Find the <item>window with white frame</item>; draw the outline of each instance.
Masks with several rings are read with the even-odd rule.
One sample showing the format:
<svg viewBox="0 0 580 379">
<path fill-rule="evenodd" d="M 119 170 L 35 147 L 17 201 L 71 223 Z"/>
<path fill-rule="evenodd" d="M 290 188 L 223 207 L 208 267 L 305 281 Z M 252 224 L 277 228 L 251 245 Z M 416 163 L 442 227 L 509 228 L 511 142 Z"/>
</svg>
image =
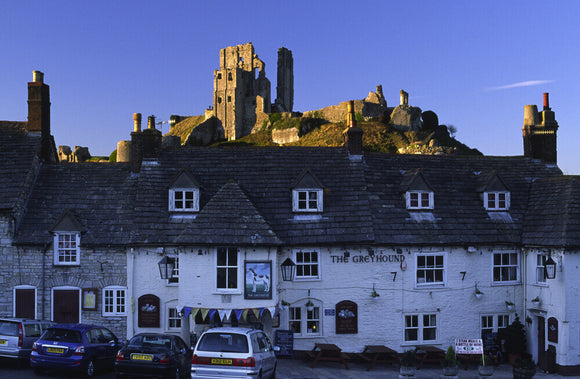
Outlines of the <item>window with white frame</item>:
<svg viewBox="0 0 580 379">
<path fill-rule="evenodd" d="M 233 290 L 238 289 L 238 252 L 237 248 L 226 247 L 217 248 L 217 262 L 216 269 L 217 273 L 216 278 L 216 286 L 218 290 Z"/>
<path fill-rule="evenodd" d="M 179 283 L 179 255 L 178 257 L 177 255 L 172 257 L 174 262 L 174 266 L 171 277 L 167 279 L 167 283 L 170 284 L 175 284 Z"/>
<path fill-rule="evenodd" d="M 54 236 L 54 265 L 80 265 L 80 234 L 73 232 L 56 232 Z"/>
<path fill-rule="evenodd" d="M 406 203 L 407 209 L 415 210 L 426 209 L 433 209 L 434 205 L 433 198 L 433 192 L 419 191 L 407 191 L 406 194 Z"/>
<path fill-rule="evenodd" d="M 437 340 L 437 318 L 436 314 L 410 314 L 405 316 L 404 341 L 410 343 L 431 343 Z"/>
<path fill-rule="evenodd" d="M 510 205 L 510 192 L 501 192 L 484 192 L 484 202 L 486 210 L 497 211 L 508 210 Z"/>
<path fill-rule="evenodd" d="M 493 282 L 498 284 L 505 283 L 517 283 L 519 280 L 519 264 L 518 253 L 513 253 L 500 252 L 496 253 L 493 253 Z"/>
<path fill-rule="evenodd" d="M 486 335 L 490 333 L 496 333 L 500 334 L 509 324 L 509 314 L 500 314 L 496 315 L 481 315 L 481 338 L 485 340 Z"/>
<path fill-rule="evenodd" d="M 199 212 L 199 188 L 173 188 L 169 190 L 169 210 L 173 212 Z"/>
<path fill-rule="evenodd" d="M 167 325 L 168 329 L 177 329 L 181 328 L 181 318 L 178 311 L 176 307 L 168 307 L 167 310 Z"/>
<path fill-rule="evenodd" d="M 323 212 L 323 193 L 322 189 L 293 189 L 293 212 Z"/>
<path fill-rule="evenodd" d="M 320 304 L 314 304 L 310 310 L 305 306 L 297 306 L 289 308 L 289 329 L 293 331 L 296 336 L 301 336 L 305 337 L 321 335 L 322 334 L 321 323 L 321 309 Z"/>
<path fill-rule="evenodd" d="M 295 252 L 296 272 L 295 279 L 317 279 L 320 277 L 319 272 L 319 255 L 318 251 L 304 251 L 300 250 Z"/>
<path fill-rule="evenodd" d="M 418 253 L 416 256 L 416 282 L 417 286 L 444 285 L 446 277 L 445 270 L 445 253 Z"/>
<path fill-rule="evenodd" d="M 547 259 L 547 255 L 542 253 L 538 253 L 536 257 L 536 283 L 543 284 L 547 283 L 546 282 L 545 263 Z"/>
<path fill-rule="evenodd" d="M 111 286 L 103 288 L 103 316 L 120 316 L 126 314 L 126 288 L 118 286 Z"/>
</svg>

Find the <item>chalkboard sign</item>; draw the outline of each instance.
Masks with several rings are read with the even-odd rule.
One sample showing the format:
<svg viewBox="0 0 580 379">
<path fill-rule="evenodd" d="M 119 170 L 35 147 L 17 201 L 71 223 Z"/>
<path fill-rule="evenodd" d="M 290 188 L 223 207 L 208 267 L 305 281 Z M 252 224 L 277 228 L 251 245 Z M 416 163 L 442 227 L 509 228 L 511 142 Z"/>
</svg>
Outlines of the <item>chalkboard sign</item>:
<svg viewBox="0 0 580 379">
<path fill-rule="evenodd" d="M 275 344 L 273 344 L 281 349 L 278 351 L 276 351 L 276 356 L 283 357 L 288 357 L 293 358 L 293 336 L 294 334 L 292 330 L 282 330 L 278 329 L 275 333 Z"/>
</svg>

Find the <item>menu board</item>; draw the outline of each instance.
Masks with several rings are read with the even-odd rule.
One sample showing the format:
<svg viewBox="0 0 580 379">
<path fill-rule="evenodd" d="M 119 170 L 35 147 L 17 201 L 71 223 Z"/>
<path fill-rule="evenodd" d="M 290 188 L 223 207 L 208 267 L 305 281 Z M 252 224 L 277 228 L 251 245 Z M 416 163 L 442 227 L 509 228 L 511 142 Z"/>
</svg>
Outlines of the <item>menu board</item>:
<svg viewBox="0 0 580 379">
<path fill-rule="evenodd" d="M 279 351 L 276 351 L 276 356 L 287 357 L 293 357 L 293 336 L 294 334 L 292 330 L 284 330 L 278 329 L 275 333 L 275 346 L 278 346 L 280 348 Z"/>
<path fill-rule="evenodd" d="M 138 300 L 138 327 L 147 327 L 158 328 L 160 325 L 160 301 L 158 297 L 151 294 L 141 296 Z"/>
<path fill-rule="evenodd" d="M 354 334 L 358 333 L 358 315 L 357 304 L 351 301 L 346 300 L 340 302 L 336 304 L 335 309 L 336 334 Z"/>
</svg>

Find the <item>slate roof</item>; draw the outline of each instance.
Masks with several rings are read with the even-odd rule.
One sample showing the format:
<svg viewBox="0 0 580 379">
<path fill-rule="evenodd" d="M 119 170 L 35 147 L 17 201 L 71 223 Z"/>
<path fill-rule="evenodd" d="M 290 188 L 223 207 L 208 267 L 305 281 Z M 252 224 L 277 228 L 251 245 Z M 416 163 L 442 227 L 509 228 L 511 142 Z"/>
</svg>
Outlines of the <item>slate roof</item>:
<svg viewBox="0 0 580 379">
<path fill-rule="evenodd" d="M 35 173 L 37 157 L 40 153 L 41 139 L 40 135 L 29 135 L 25 127 L 26 122 L 0 121 L 0 212 L 6 212 L 11 213 L 18 205 L 23 203 L 29 191 L 29 186 L 32 182 Z"/>
<path fill-rule="evenodd" d="M 85 246 L 98 245 L 104 246 L 125 244 L 129 241 L 132 228 L 132 200 L 135 189 L 136 180 L 132 178 L 128 164 L 75 163 L 47 164 L 41 166 L 37 181 L 31 196 L 21 225 L 15 236 L 15 244 L 44 244 L 53 241 L 50 232 L 68 211 L 82 227 L 81 244 Z"/>
<path fill-rule="evenodd" d="M 526 245 L 580 247 L 580 176 L 563 176 L 549 179 L 537 180 L 532 185 L 532 192 L 527 210 L 524 231 L 522 240 Z"/>
<path fill-rule="evenodd" d="M 352 243 L 357 244 L 403 245 L 520 244 L 524 227 L 542 228 L 532 222 L 535 210 L 527 209 L 528 201 L 541 202 L 529 193 L 545 180 L 557 180 L 563 176 L 557 167 L 523 157 L 392 155 L 366 152 L 363 163 L 351 163 L 344 148 L 294 147 L 242 147 L 222 148 L 180 147 L 162 149 L 158 160 L 144 162 L 139 175 L 130 174 L 128 164 L 77 164 L 43 165 L 17 237 L 17 244 L 36 244 L 50 241 L 49 231 L 64 212 L 69 210 L 86 231 L 82 238 L 83 245 L 175 245 L 179 244 L 320 246 Z M 324 210 L 319 218 L 300 219 L 292 212 L 292 186 L 305 170 L 311 173 L 324 188 Z M 178 175 L 185 171 L 200 185 L 200 211 L 195 218 L 169 213 L 168 192 Z M 483 208 L 480 176 L 494 170 L 511 193 L 511 208 L 505 216 L 497 217 Z M 407 211 L 404 194 L 406 174 L 418 170 L 434 193 L 435 209 L 426 211 Z"/>
</svg>

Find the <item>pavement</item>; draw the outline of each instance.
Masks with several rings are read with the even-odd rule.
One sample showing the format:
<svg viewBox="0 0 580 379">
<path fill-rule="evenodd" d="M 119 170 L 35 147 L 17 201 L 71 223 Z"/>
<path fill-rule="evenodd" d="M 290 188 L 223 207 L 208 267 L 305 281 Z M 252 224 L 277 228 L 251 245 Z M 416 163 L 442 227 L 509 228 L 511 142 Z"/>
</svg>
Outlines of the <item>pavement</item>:
<svg viewBox="0 0 580 379">
<path fill-rule="evenodd" d="M 311 361 L 307 362 L 300 360 L 279 358 L 277 367 L 276 376 L 277 379 L 330 379 L 399 378 L 399 365 L 380 364 L 373 367 L 370 371 L 365 371 L 368 367 L 368 363 L 348 362 L 349 369 L 346 369 L 341 363 L 327 362 L 318 362 L 314 368 L 310 368 Z M 439 379 L 442 374 L 442 367 L 435 365 L 424 365 L 422 369 L 416 370 L 415 379 Z M 499 379 L 513 379 L 512 368 L 509 364 L 502 364 L 495 368 L 494 375 L 490 378 Z M 460 369 L 457 378 L 464 379 L 473 379 L 478 378 L 478 371 L 477 367 L 470 367 L 468 370 Z M 545 373 L 538 369 L 534 379 L 550 378 L 554 379 L 559 378 L 572 378 L 568 376 L 565 377 L 557 374 L 551 374 Z"/>
</svg>

